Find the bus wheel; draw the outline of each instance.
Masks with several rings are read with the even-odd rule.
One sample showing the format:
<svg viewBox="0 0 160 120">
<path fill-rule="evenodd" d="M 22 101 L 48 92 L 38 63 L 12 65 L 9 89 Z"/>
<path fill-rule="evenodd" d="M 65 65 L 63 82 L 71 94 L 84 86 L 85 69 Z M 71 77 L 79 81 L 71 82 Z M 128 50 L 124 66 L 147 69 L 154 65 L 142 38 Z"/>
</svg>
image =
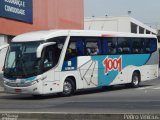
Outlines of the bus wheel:
<svg viewBox="0 0 160 120">
<path fill-rule="evenodd" d="M 65 96 L 71 96 L 74 92 L 74 84 L 72 80 L 68 78 L 67 78 L 64 83 L 63 86 L 63 90 L 62 95 Z"/>
<path fill-rule="evenodd" d="M 139 87 L 140 79 L 140 77 L 138 73 L 136 72 L 134 72 L 132 76 L 132 81 L 131 85 L 134 89 L 135 88 Z"/>
</svg>

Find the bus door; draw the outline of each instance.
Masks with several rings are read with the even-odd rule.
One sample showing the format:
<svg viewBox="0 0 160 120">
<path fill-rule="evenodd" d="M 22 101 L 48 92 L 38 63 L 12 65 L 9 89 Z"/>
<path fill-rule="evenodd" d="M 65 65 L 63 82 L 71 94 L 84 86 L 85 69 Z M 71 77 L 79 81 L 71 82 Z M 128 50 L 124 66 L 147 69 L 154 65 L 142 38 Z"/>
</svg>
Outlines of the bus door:
<svg viewBox="0 0 160 120">
<path fill-rule="evenodd" d="M 57 44 L 53 45 L 52 45 L 45 47 L 42 53 L 42 66 L 43 76 L 44 76 L 46 80 L 44 81 L 43 82 L 43 89 L 44 91 L 49 93 L 53 91 L 53 88 L 55 93 L 55 89 L 57 91 L 59 91 L 59 86 L 56 85 L 60 83 L 59 82 L 57 79 L 57 81 L 53 78 L 55 78 L 54 75 L 55 77 L 55 72 L 53 68 L 57 65 L 60 52 L 59 54 L 58 51 Z"/>
</svg>

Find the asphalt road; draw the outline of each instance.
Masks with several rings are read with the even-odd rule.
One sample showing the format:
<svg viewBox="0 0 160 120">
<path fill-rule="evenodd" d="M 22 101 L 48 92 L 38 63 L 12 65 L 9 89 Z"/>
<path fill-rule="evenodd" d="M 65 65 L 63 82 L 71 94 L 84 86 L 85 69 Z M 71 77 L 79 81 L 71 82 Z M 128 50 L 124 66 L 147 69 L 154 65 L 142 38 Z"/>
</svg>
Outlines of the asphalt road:
<svg viewBox="0 0 160 120">
<path fill-rule="evenodd" d="M 142 83 L 140 88 L 126 88 L 126 87 L 122 85 L 123 86 L 110 87 L 104 90 L 105 89 L 100 89 L 83 91 L 76 93 L 76 95 L 69 97 L 63 97 L 56 95 L 51 95 L 39 97 L 34 97 L 27 95 L 16 95 L 8 94 L 1 92 L 0 95 L 0 112 L 42 112 L 71 113 L 109 113 L 107 114 L 114 113 L 160 113 L 160 78 L 155 80 L 154 80 L 143 83 Z"/>
</svg>

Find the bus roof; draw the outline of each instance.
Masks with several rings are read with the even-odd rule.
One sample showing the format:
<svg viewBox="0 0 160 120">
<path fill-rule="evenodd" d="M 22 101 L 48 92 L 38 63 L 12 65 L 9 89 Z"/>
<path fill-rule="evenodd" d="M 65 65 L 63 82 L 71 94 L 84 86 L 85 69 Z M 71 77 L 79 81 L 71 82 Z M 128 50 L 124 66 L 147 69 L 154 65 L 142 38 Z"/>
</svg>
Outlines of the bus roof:
<svg viewBox="0 0 160 120">
<path fill-rule="evenodd" d="M 103 31 L 87 30 L 46 30 L 44 31 L 38 31 L 26 33 L 22 34 L 17 36 L 12 39 L 12 42 L 23 42 L 40 41 L 44 41 L 51 38 L 61 36 L 69 36 L 67 35 L 74 36 L 88 36 L 92 37 L 90 36 L 105 37 L 141 37 L 152 38 L 156 38 L 156 36 L 151 34 L 141 34 L 127 33 L 119 32 Z"/>
</svg>

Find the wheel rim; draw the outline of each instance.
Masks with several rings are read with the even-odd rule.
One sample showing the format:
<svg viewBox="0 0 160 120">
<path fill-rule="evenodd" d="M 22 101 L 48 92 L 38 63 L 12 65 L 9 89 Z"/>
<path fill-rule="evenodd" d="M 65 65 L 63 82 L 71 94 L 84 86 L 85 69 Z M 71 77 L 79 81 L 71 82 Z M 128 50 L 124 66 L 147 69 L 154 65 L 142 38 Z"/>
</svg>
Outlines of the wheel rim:
<svg viewBox="0 0 160 120">
<path fill-rule="evenodd" d="M 66 81 L 65 83 L 64 81 L 63 91 L 65 95 L 71 94 L 72 90 L 72 86 L 70 82 Z"/>
<path fill-rule="evenodd" d="M 136 87 L 139 83 L 139 79 L 138 76 L 134 76 L 133 79 L 133 83 Z"/>
</svg>

